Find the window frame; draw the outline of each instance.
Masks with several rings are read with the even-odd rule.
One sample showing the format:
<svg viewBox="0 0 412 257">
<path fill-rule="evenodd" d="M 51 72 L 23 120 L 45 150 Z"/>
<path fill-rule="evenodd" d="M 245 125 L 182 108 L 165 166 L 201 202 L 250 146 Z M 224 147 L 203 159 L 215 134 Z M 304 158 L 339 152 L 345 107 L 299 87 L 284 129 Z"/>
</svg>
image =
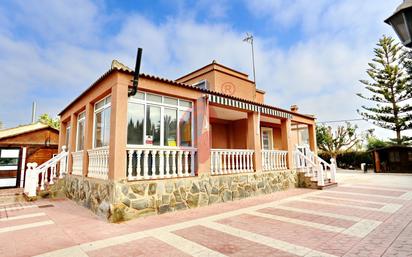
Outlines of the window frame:
<svg viewBox="0 0 412 257">
<path fill-rule="evenodd" d="M 142 104 L 144 107 L 144 112 L 143 135 L 143 144 L 131 144 L 127 143 L 127 147 L 134 148 L 156 148 L 179 149 L 194 149 L 194 102 L 190 100 L 178 98 L 176 97 L 149 92 L 141 91 L 137 91 L 144 94 L 143 99 L 133 98 L 133 96 L 128 98 L 128 103 L 137 104 Z M 145 144 L 146 129 L 147 123 L 147 106 L 151 106 L 160 107 L 160 114 L 161 118 L 160 129 L 160 145 L 149 145 Z M 164 119 L 165 109 L 173 109 L 177 111 L 176 146 L 165 146 L 164 143 L 165 130 L 164 125 Z M 189 111 L 191 114 L 191 146 L 180 146 L 180 141 L 179 112 L 182 111 Z M 157 95 L 161 97 L 161 102 L 154 102 L 147 99 L 147 94 Z M 168 104 L 163 102 L 165 98 L 172 98 L 177 100 L 177 105 Z M 191 105 L 191 107 L 180 106 L 180 101 L 189 102 Z M 128 131 L 125 132 L 128 133 Z"/>
<path fill-rule="evenodd" d="M 96 114 L 100 113 L 109 108 L 111 108 L 111 95 L 107 95 L 100 100 L 94 103 L 93 120 L 93 134 L 92 138 L 93 142 L 92 146 L 93 149 L 97 149 L 102 148 L 109 147 L 109 145 L 104 146 L 96 147 L 95 135 L 96 131 Z M 96 109 L 96 106 L 100 103 L 107 100 L 109 98 L 110 98 L 110 102 L 105 102 L 100 108 Z M 110 136 L 109 134 L 109 138 L 110 140 Z"/>
<path fill-rule="evenodd" d="M 77 115 L 77 123 L 76 140 L 76 151 L 83 151 L 84 149 L 85 132 L 86 118 L 86 113 L 84 110 Z M 80 122 L 83 122 L 83 149 L 79 150 L 79 126 Z M 81 115 L 83 115 L 84 116 L 80 118 Z"/>
</svg>

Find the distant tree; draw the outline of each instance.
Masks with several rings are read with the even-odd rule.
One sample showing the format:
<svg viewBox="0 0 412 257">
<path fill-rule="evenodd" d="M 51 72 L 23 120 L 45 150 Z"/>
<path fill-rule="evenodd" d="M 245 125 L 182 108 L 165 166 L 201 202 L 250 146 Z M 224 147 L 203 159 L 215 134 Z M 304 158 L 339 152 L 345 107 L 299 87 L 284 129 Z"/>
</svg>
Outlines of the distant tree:
<svg viewBox="0 0 412 257">
<path fill-rule="evenodd" d="M 374 136 L 370 136 L 372 137 L 367 138 L 367 142 L 366 146 L 367 150 L 371 150 L 386 147 L 390 145 L 390 143 L 389 142 L 382 140 Z"/>
<path fill-rule="evenodd" d="M 60 122 L 59 118 L 54 119 L 47 114 L 43 114 L 39 117 L 38 121 L 48 125 L 54 128 L 59 129 L 60 129 Z"/>
<path fill-rule="evenodd" d="M 336 159 L 339 154 L 346 152 L 350 150 L 354 147 L 361 141 L 356 134 L 357 127 L 356 125 L 352 126 L 348 121 L 345 126 L 338 126 L 334 132 L 331 127 L 329 127 L 322 125 L 318 125 L 316 128 L 316 132 L 317 144 L 319 149 L 332 157 Z"/>
<path fill-rule="evenodd" d="M 395 140 L 397 144 L 403 144 L 409 139 L 401 136 L 401 132 L 412 128 L 412 106 L 405 102 L 412 99 L 412 88 L 411 84 L 412 68 L 411 60 L 408 56 L 408 52 L 390 37 L 383 36 L 379 41 L 376 48 L 374 50 L 375 56 L 369 66 L 367 73 L 371 80 L 361 80 L 360 82 L 365 85 L 365 88 L 373 94 L 369 97 L 360 94 L 356 94 L 362 98 L 375 102 L 375 107 L 370 107 L 362 106 L 363 112 L 359 110 L 357 112 L 367 120 L 380 127 L 391 130 L 396 131 L 396 138 Z"/>
</svg>

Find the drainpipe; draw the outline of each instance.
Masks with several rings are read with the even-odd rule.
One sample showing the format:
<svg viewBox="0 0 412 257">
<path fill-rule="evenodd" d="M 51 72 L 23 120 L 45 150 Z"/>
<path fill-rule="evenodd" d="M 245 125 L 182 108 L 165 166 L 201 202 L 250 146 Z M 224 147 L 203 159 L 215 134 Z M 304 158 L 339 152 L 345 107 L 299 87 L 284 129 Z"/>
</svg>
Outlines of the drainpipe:
<svg viewBox="0 0 412 257">
<path fill-rule="evenodd" d="M 133 86 L 131 90 L 128 94 L 129 97 L 134 95 L 137 93 L 139 76 L 141 63 L 142 52 L 142 48 L 138 48 L 136 62 L 135 68 L 134 75 L 132 82 L 133 82 Z"/>
</svg>

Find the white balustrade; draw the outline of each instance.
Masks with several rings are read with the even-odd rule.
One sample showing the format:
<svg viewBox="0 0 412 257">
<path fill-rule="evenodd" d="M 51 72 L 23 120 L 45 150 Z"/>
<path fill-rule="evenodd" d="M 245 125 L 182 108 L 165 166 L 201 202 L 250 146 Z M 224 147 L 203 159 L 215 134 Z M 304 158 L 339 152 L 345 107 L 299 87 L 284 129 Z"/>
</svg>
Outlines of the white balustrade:
<svg viewBox="0 0 412 257">
<path fill-rule="evenodd" d="M 82 176 L 83 174 L 83 151 L 79 151 L 75 152 L 72 152 L 72 164 L 73 162 L 72 169 L 72 175 L 77 175 Z"/>
<path fill-rule="evenodd" d="M 68 154 L 64 145 L 62 151 L 51 159 L 38 166 L 37 163 L 28 163 L 26 172 L 25 181 L 24 193 L 29 197 L 33 197 L 37 195 L 37 188 L 40 187 L 40 190 L 44 190 L 47 184 L 51 185 L 54 184 L 54 179 L 58 177 L 61 179 L 67 170 L 67 158 Z M 60 166 L 59 174 L 57 174 L 57 167 L 58 163 Z"/>
<path fill-rule="evenodd" d="M 211 174 L 214 175 L 230 174 L 235 173 L 254 172 L 253 161 L 254 150 L 242 149 L 211 149 Z"/>
<path fill-rule="evenodd" d="M 294 153 L 295 159 L 295 167 L 309 176 L 316 179 L 319 186 L 325 186 L 325 181 L 330 180 L 330 182 L 335 183 L 336 181 L 336 161 L 332 158 L 330 164 L 321 158 L 317 156 L 310 150 L 309 146 L 306 145 L 302 146 L 297 146 Z"/>
<path fill-rule="evenodd" d="M 100 147 L 102 148 L 98 148 L 87 150 L 88 154 L 89 163 L 88 164 L 88 177 L 91 177 L 101 179 L 108 179 L 109 167 L 109 148 L 107 147 Z"/>
<path fill-rule="evenodd" d="M 195 176 L 195 158 L 197 150 L 194 148 L 184 148 L 178 149 L 174 148 L 148 147 L 127 147 L 127 177 L 129 181 L 147 179 L 156 179 L 169 178 L 182 177 Z"/>
<path fill-rule="evenodd" d="M 262 150 L 262 167 L 263 171 L 279 170 L 283 170 L 288 169 L 287 164 L 287 156 L 288 152 L 287 151 L 275 150 Z"/>
</svg>

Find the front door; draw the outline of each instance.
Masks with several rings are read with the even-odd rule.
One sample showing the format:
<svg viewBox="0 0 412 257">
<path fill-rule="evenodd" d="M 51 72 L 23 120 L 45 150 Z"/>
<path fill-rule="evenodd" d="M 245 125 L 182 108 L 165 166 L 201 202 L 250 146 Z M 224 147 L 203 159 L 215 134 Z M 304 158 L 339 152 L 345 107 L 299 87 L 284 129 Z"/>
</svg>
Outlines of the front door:
<svg viewBox="0 0 412 257">
<path fill-rule="evenodd" d="M 5 188 L 16 187 L 19 185 L 20 177 L 20 148 L 0 148 L 0 188 Z"/>
<path fill-rule="evenodd" d="M 262 149 L 265 150 L 272 150 L 273 148 L 273 130 L 272 128 L 268 128 L 262 127 L 261 131 L 262 145 Z"/>
</svg>

